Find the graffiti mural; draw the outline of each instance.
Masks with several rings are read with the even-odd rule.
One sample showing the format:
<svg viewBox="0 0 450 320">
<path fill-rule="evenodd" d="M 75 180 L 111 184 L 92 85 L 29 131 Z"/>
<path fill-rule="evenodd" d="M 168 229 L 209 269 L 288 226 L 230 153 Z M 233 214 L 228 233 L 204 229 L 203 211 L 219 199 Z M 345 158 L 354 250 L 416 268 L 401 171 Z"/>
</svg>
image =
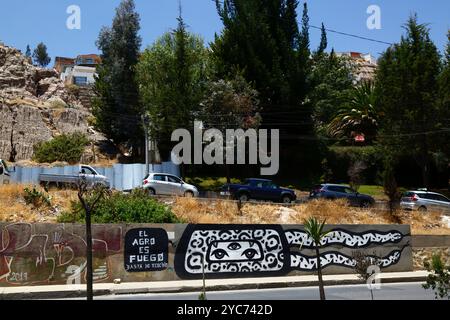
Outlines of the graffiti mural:
<svg viewBox="0 0 450 320">
<path fill-rule="evenodd" d="M 174 224 L 105 224 L 92 226 L 93 244 L 93 277 L 95 283 L 109 283 L 116 279 L 126 282 L 173 281 L 183 279 L 201 279 L 204 273 L 207 278 L 229 278 L 302 275 L 317 271 L 317 261 L 313 243 L 304 230 L 303 225 L 196 225 Z M 0 223 L 0 287 L 63 284 L 85 284 L 87 271 L 85 226 L 73 224 Z M 410 227 L 403 225 L 371 225 L 328 225 L 329 235 L 320 243 L 320 260 L 326 274 L 352 273 L 356 262 L 353 258 L 354 252 L 361 250 L 376 257 L 381 269 L 389 272 L 412 271 L 412 256 Z"/>
<path fill-rule="evenodd" d="M 292 271 L 315 271 L 317 267 L 317 260 L 315 255 L 306 255 L 302 251 L 314 249 L 313 242 L 303 230 L 291 229 L 285 231 L 281 225 L 189 225 L 185 230 L 177 248 L 177 253 L 175 257 L 175 269 L 179 278 L 201 278 L 203 274 L 217 278 L 249 274 L 253 276 L 270 276 L 285 275 Z M 332 266 L 351 268 L 356 265 L 356 261 L 348 254 L 336 250 L 337 246 L 355 250 L 373 246 L 382 246 L 390 244 L 398 244 L 411 235 L 394 230 L 385 232 L 372 230 L 357 233 L 337 228 L 330 231 L 328 235 L 321 243 L 321 265 L 325 268 Z M 408 241 L 402 248 L 393 250 L 381 258 L 380 267 L 387 268 L 396 264 L 401 260 L 403 250 L 409 246 Z"/>
<path fill-rule="evenodd" d="M 86 251 L 85 232 L 83 226 L 71 226 L 67 229 L 62 225 L 34 225 L 26 223 L 17 223 L 4 226 L 1 230 L 0 247 L 0 283 L 5 282 L 12 285 L 30 285 L 56 283 L 78 284 L 85 281 L 86 267 Z M 111 267 L 108 255 L 121 250 L 122 232 L 121 227 L 113 227 L 103 228 L 93 228 L 93 277 L 95 282 L 100 282 L 108 280 Z"/>
<path fill-rule="evenodd" d="M 280 225 L 251 226 L 247 225 L 230 227 L 222 226 L 196 225 L 189 225 L 185 230 L 179 244 L 175 258 L 175 270 L 180 278 L 201 277 L 204 269 L 205 274 L 219 274 L 223 276 L 231 276 L 237 273 L 250 273 L 262 276 L 272 274 L 284 274 L 289 271 L 290 264 L 289 249 L 286 239 L 283 235 L 283 230 Z"/>
</svg>

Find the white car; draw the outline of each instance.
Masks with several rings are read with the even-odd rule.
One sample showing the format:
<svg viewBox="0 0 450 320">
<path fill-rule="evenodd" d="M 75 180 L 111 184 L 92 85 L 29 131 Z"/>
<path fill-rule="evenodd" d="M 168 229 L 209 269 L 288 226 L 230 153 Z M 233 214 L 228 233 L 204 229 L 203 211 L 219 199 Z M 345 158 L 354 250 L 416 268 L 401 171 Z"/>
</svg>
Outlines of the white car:
<svg viewBox="0 0 450 320">
<path fill-rule="evenodd" d="M 160 173 L 150 173 L 143 181 L 143 188 L 151 195 L 173 195 L 191 197 L 198 197 L 199 193 L 197 188 L 194 186 L 186 183 L 180 178 L 176 176 L 168 174 Z"/>
<path fill-rule="evenodd" d="M 413 211 L 417 210 L 422 212 L 431 211 L 438 211 L 448 213 L 450 213 L 450 199 L 441 194 L 427 191 L 423 190 L 416 190 L 414 191 L 408 191 L 403 194 L 400 205 L 403 210 L 409 210 Z"/>
</svg>

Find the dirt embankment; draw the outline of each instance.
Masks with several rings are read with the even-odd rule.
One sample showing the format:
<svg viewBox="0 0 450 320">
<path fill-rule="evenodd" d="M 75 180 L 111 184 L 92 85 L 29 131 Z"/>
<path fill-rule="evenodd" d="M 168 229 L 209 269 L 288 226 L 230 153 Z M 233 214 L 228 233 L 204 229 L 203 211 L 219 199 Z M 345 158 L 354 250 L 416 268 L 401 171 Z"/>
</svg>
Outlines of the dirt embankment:
<svg viewBox="0 0 450 320">
<path fill-rule="evenodd" d="M 441 213 L 399 212 L 392 217 L 387 210 L 374 209 L 364 209 L 349 207 L 345 201 L 316 201 L 285 207 L 275 204 L 264 203 L 258 204 L 251 203 L 238 206 L 236 202 L 219 200 L 206 200 L 187 198 L 169 198 L 163 201 L 168 204 L 176 215 L 189 223 L 262 224 L 302 224 L 307 217 L 314 216 L 331 224 L 393 224 L 398 223 L 411 225 L 412 233 L 416 235 L 439 234 L 450 235 L 450 227 L 443 221 Z M 51 203 L 50 207 L 44 205 L 39 208 L 26 204 L 24 196 L 25 185 L 15 185 L 0 186 L 0 221 L 17 222 L 56 222 L 58 216 L 61 212 L 70 210 L 70 203 L 78 198 L 75 190 L 50 190 L 48 194 Z"/>
</svg>

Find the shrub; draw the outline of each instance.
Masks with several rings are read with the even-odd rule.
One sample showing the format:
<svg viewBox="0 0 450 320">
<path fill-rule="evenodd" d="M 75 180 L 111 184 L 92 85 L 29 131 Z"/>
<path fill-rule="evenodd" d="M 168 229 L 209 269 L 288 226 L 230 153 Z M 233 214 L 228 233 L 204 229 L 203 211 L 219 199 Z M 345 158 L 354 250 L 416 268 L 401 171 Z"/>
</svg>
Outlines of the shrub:
<svg viewBox="0 0 450 320">
<path fill-rule="evenodd" d="M 51 206 L 51 203 L 50 196 L 36 189 L 36 187 L 33 187 L 33 189 L 29 189 L 28 187 L 24 188 L 24 192 L 23 196 L 25 201 L 27 205 L 32 204 L 35 208 L 39 208 L 45 205 L 49 207 Z"/>
<path fill-rule="evenodd" d="M 363 147 L 333 147 L 329 148 L 325 164 L 323 169 L 327 172 L 326 178 L 332 180 L 326 182 L 346 183 L 354 178 L 354 175 L 352 171 L 355 166 L 362 170 L 358 170 L 358 180 L 368 184 L 375 184 L 381 167 L 382 169 L 382 154 L 378 151 L 376 147 L 370 146 L 365 146 Z"/>
<path fill-rule="evenodd" d="M 92 215 L 92 223 L 177 223 L 182 222 L 172 212 L 168 206 L 162 204 L 146 195 L 143 190 L 134 190 L 131 194 L 115 193 L 108 197 L 101 200 Z M 63 223 L 83 223 L 85 220 L 85 214 L 81 204 L 77 201 L 71 202 L 71 211 L 62 213 L 58 218 L 58 222 Z"/>
<path fill-rule="evenodd" d="M 68 135 L 64 134 L 49 141 L 37 143 L 34 147 L 34 154 L 33 159 L 41 163 L 52 163 L 58 161 L 67 162 L 71 164 L 78 163 L 84 151 L 84 148 L 88 145 L 89 141 L 85 134 L 79 133 L 74 133 Z"/>
<path fill-rule="evenodd" d="M 450 294 L 449 296 L 450 288 L 450 267 L 446 266 L 442 260 L 440 255 L 434 254 L 431 263 L 425 260 L 424 265 L 428 272 L 430 272 L 427 278 L 426 284 L 422 285 L 425 290 L 431 289 L 434 291 L 436 299 L 441 298 L 445 298 L 450 299 Z"/>
</svg>

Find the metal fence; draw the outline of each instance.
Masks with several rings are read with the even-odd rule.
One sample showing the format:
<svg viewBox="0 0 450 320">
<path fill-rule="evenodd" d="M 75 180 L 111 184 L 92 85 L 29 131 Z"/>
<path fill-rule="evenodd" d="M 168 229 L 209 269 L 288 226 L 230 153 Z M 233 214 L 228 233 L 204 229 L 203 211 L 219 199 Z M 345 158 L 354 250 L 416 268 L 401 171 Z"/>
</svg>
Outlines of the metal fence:
<svg viewBox="0 0 450 320">
<path fill-rule="evenodd" d="M 99 173 L 105 176 L 109 179 L 112 188 L 120 191 L 132 189 L 141 186 L 145 173 L 145 164 L 117 164 L 112 167 L 99 167 L 93 166 Z M 15 183 L 26 184 L 39 184 L 39 174 L 54 174 L 69 175 L 78 174 L 79 170 L 79 166 L 49 167 L 21 167 L 17 166 L 11 174 L 12 181 Z M 165 162 L 161 164 L 151 164 L 149 167 L 150 173 L 154 172 L 172 174 L 178 176 L 180 175 L 180 170 L 178 166 L 171 162 Z"/>
</svg>

